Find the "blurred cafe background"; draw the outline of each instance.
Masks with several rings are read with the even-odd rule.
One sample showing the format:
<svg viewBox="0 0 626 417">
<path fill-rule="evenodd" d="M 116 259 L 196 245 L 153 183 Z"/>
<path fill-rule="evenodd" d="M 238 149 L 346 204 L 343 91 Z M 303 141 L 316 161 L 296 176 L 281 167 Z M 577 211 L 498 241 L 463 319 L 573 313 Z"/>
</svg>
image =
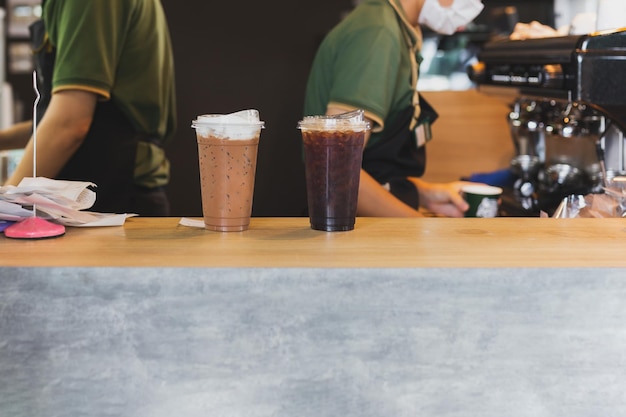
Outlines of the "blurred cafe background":
<svg viewBox="0 0 626 417">
<path fill-rule="evenodd" d="M 261 136 L 252 216 L 301 216 L 305 214 L 306 200 L 299 134 L 295 124 L 301 118 L 306 78 L 316 49 L 323 36 L 359 2 L 355 0 L 320 0 L 313 2 L 282 0 L 235 2 L 208 2 L 204 0 L 162 0 L 168 19 L 173 40 L 177 73 L 178 129 L 175 139 L 167 149 L 172 165 L 172 180 L 168 190 L 171 200 L 173 216 L 202 216 L 195 135 L 189 124 L 199 114 L 232 112 L 247 108 L 257 108 L 267 126 Z M 571 24 L 574 17 L 597 11 L 597 0 L 483 0 L 486 9 L 463 31 L 450 36 L 442 36 L 425 31 L 419 88 L 440 114 L 440 120 L 433 126 L 435 138 L 428 146 L 429 159 L 425 178 L 437 181 L 455 180 L 472 174 L 508 168 L 516 151 L 511 137 L 509 123 L 510 103 L 480 92 L 468 74 L 468 67 L 475 63 L 484 44 L 492 39 L 508 36 L 517 22 L 537 21 L 556 28 Z M 32 69 L 28 39 L 28 25 L 40 15 L 40 0 L 0 0 L 3 11 L 0 62 L 0 126 L 5 127 L 16 121 L 29 118 L 34 97 L 31 85 Z M 4 177 L 21 152 L 15 151 L 1 154 L 0 175 Z"/>
</svg>

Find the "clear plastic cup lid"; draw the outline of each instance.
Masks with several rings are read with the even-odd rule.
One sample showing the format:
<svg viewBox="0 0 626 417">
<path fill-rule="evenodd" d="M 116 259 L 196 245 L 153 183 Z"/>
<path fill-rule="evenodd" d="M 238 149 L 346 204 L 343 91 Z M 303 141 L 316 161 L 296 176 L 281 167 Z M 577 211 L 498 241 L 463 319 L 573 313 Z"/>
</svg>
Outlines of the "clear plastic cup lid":
<svg viewBox="0 0 626 417">
<path fill-rule="evenodd" d="M 259 114 L 258 110 L 250 109 L 228 114 L 206 114 L 197 116 L 197 119 L 192 121 L 192 127 L 196 127 L 200 125 L 211 124 L 232 124 L 251 125 L 264 127 L 264 122 L 260 120 Z"/>
<path fill-rule="evenodd" d="M 192 121 L 191 127 L 196 129 L 198 133 L 204 136 L 208 135 L 232 139 L 246 139 L 258 133 L 259 130 L 264 128 L 264 122 L 260 120 L 258 110 L 250 109 L 228 114 L 209 114 L 199 115 L 196 119 Z"/>
<path fill-rule="evenodd" d="M 298 129 L 305 129 L 315 130 L 319 129 L 323 130 L 330 129 L 349 129 L 358 131 L 363 130 L 370 130 L 370 123 L 364 119 L 364 110 L 359 109 L 348 112 L 332 115 L 325 115 L 305 116 L 302 120 L 298 122 Z"/>
</svg>

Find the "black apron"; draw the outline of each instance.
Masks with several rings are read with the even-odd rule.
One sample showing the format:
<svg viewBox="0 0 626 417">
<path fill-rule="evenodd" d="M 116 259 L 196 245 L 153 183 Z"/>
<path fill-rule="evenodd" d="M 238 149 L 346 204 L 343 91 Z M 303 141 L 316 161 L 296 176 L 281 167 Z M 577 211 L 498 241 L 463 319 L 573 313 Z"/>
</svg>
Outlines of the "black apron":
<svg viewBox="0 0 626 417">
<path fill-rule="evenodd" d="M 408 106 L 405 110 L 401 111 L 392 126 L 388 128 L 388 134 L 373 145 L 365 147 L 363 154 L 363 169 L 371 175 L 379 184 L 389 184 L 389 191 L 396 197 L 408 205 L 416 209 L 420 206 L 416 186 L 406 177 L 421 177 L 424 173 L 426 166 L 426 151 L 424 145 L 418 146 L 415 131 L 410 128 L 415 112 L 414 106 Z M 432 124 L 438 116 L 432 107 L 421 96 L 420 103 L 421 109 L 420 116 L 417 121 L 418 126 L 422 123 Z"/>
<path fill-rule="evenodd" d="M 133 212 L 132 204 L 134 192 L 134 170 L 138 142 L 142 136 L 136 132 L 128 120 L 111 100 L 97 102 L 93 119 L 88 133 L 79 149 L 73 155 L 55 178 L 65 180 L 88 181 L 96 184 L 96 200 L 90 211 L 113 213 L 128 213 Z M 40 100 L 37 107 L 37 120 L 41 120 L 51 99 L 52 85 L 52 78 L 56 54 L 47 41 L 44 22 L 40 20 L 30 25 L 31 38 L 34 54 L 34 62 L 37 75 L 37 85 L 40 95 Z M 37 155 L 41 158 L 46 155 Z"/>
</svg>

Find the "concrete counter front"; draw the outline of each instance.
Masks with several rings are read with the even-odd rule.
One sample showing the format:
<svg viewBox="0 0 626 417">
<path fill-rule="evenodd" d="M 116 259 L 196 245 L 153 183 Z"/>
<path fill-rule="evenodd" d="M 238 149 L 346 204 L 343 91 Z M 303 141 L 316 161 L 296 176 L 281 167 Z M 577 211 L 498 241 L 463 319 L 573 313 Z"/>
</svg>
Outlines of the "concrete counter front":
<svg viewBox="0 0 626 417">
<path fill-rule="evenodd" d="M 268 416 L 356 416 L 361 417 L 446 416 L 626 416 L 626 222 L 621 219 L 375 219 L 359 218 L 354 232 L 326 233 L 310 230 L 306 218 L 254 218 L 249 232 L 221 234 L 177 225 L 178 219 L 132 219 L 123 227 L 88 229 L 70 228 L 62 238 L 28 241 L 0 238 L 0 416 L 23 417 L 129 416 L 133 417 Z"/>
</svg>

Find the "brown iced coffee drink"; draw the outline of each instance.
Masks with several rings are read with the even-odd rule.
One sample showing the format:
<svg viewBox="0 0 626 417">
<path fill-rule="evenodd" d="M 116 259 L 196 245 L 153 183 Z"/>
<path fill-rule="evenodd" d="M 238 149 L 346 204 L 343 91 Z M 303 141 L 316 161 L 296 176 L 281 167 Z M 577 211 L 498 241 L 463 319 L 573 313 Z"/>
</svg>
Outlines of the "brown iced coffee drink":
<svg viewBox="0 0 626 417">
<path fill-rule="evenodd" d="M 228 140 L 210 136 L 198 138 L 199 163 L 201 167 L 200 176 L 202 192 L 202 203 L 205 225 L 207 229 L 219 231 L 240 231 L 248 229 L 251 215 L 259 137 L 245 140 Z"/>
<path fill-rule="evenodd" d="M 196 128 L 199 157 L 203 217 L 206 229 L 217 231 L 243 231 L 248 229 L 251 217 L 259 138 L 263 122 L 259 122 L 257 111 L 246 111 L 228 115 L 211 115 L 199 116 L 192 126 Z M 245 116 L 243 120 L 238 120 L 237 115 Z"/>
</svg>

